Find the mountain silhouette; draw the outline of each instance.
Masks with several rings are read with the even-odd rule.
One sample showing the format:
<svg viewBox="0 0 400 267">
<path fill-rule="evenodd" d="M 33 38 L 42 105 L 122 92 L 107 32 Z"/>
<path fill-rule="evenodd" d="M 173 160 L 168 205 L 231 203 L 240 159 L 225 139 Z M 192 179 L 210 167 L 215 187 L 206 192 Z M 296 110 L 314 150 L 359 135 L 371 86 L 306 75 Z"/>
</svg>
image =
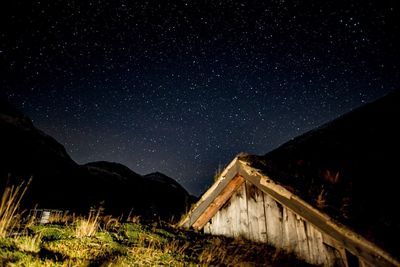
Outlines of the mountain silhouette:
<svg viewBox="0 0 400 267">
<path fill-rule="evenodd" d="M 47 208 L 68 210 L 81 213 L 87 213 L 90 208 L 102 205 L 106 212 L 118 215 L 131 213 L 145 217 L 158 217 L 164 219 L 173 217 L 178 219 L 181 214 L 185 212 L 193 199 L 183 187 L 173 179 L 159 173 L 141 176 L 122 164 L 102 161 L 79 165 L 71 159 L 64 147 L 53 138 L 35 127 L 30 119 L 3 99 L 0 103 L 0 130 L 1 134 L 0 143 L 0 190 L 11 183 L 16 184 L 33 177 L 32 182 L 24 199 L 23 206 L 30 209 L 36 205 L 40 208 Z"/>
</svg>

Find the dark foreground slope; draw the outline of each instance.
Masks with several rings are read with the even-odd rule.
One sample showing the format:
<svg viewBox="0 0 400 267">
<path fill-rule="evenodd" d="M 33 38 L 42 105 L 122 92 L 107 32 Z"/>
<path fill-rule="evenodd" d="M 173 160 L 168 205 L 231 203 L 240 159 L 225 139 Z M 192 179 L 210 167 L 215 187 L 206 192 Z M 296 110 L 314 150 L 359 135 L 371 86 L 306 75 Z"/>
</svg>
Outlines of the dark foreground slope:
<svg viewBox="0 0 400 267">
<path fill-rule="evenodd" d="M 177 217 L 186 210 L 190 197 L 186 190 L 172 179 L 167 182 L 154 181 L 135 173 L 125 166 L 116 163 L 102 162 L 97 162 L 81 166 L 75 163 L 66 152 L 63 146 L 51 137 L 34 127 L 30 119 L 25 116 L 6 102 L 0 100 L 0 189 L 5 186 L 8 180 L 15 184 L 21 179 L 26 180 L 33 175 L 33 180 L 26 197 L 25 205 L 30 208 L 36 204 L 43 208 L 49 208 L 66 209 L 81 212 L 87 212 L 90 207 L 97 206 L 101 203 L 107 212 L 117 214 L 133 212 L 139 215 L 167 218 L 172 216 Z"/>
<path fill-rule="evenodd" d="M 319 209 L 327 213 L 337 220 L 349 226 L 359 233 L 386 249 L 400 259 L 400 247 L 398 243 L 400 236 L 400 219 L 398 215 L 398 205 L 399 187 L 397 186 L 400 176 L 399 168 L 400 134 L 399 124 L 400 120 L 400 91 L 396 91 L 380 99 L 353 111 L 315 130 L 309 132 L 288 142 L 277 149 L 261 157 L 251 157 L 254 166 L 263 170 L 267 174 Z"/>
</svg>

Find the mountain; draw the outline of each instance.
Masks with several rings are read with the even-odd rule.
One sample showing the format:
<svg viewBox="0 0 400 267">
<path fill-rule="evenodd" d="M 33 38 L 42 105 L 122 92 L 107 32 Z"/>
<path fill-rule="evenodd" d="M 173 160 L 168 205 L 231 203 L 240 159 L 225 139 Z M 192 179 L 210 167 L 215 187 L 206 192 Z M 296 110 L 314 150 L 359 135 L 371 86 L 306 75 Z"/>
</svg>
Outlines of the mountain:
<svg viewBox="0 0 400 267">
<path fill-rule="evenodd" d="M 99 178 L 106 179 L 111 175 L 115 177 L 114 180 L 122 180 L 126 185 L 119 189 L 119 196 L 114 196 L 114 200 L 119 197 L 126 198 L 127 195 L 135 203 L 141 203 L 133 207 L 133 212 L 137 214 L 141 214 L 147 217 L 159 216 L 164 218 L 173 216 L 177 219 L 180 214 L 187 210 L 191 203 L 195 203 L 193 199 L 182 186 L 173 179 L 159 172 L 142 176 L 132 171 L 122 164 L 99 161 L 85 164 L 91 174 Z"/>
<path fill-rule="evenodd" d="M 4 101 L 0 101 L 0 130 L 1 134 L 0 141 L 0 176 L 2 181 L 1 186 L 5 186 L 5 179 L 10 174 L 14 180 L 28 179 L 30 176 L 34 176 L 34 180 L 28 193 L 29 199 L 35 203 L 49 203 L 50 207 L 60 207 L 64 208 L 69 207 L 62 204 L 71 201 L 71 206 L 75 206 L 75 199 L 83 197 L 80 188 L 77 184 L 81 175 L 81 171 L 79 167 L 69 156 L 66 152 L 63 146 L 59 144 L 56 140 L 34 127 L 30 119 Z M 74 192 L 74 197 L 71 197 L 68 192 Z M 20 181 L 12 181 L 17 183 Z"/>
<path fill-rule="evenodd" d="M 260 157 L 250 156 L 253 166 L 262 170 L 272 178 L 336 220 L 348 226 L 396 256 L 400 256 L 398 241 L 400 237 L 400 220 L 397 213 L 398 207 L 397 197 L 399 193 L 397 184 L 399 176 L 400 129 L 398 125 L 400 121 L 400 90 L 393 92 L 374 102 L 367 104 L 324 125 L 300 136 L 284 144 L 278 148 Z"/>
<path fill-rule="evenodd" d="M 192 199 L 188 192 L 173 179 L 159 173 L 155 174 L 161 179 L 154 179 L 154 174 L 142 176 L 134 172 L 127 167 L 121 164 L 102 161 L 79 165 L 73 161 L 66 151 L 64 147 L 53 138 L 36 128 L 29 118 L 4 100 L 0 100 L 0 189 L 4 188 L 8 182 L 15 184 L 34 176 L 25 199 L 24 206 L 31 208 L 37 204 L 37 207 L 70 210 L 78 212 L 87 212 L 92 207 L 102 205 L 106 212 L 118 215 L 132 213 L 146 217 L 160 217 L 166 219 L 172 217 L 178 218 L 186 210 Z"/>
</svg>

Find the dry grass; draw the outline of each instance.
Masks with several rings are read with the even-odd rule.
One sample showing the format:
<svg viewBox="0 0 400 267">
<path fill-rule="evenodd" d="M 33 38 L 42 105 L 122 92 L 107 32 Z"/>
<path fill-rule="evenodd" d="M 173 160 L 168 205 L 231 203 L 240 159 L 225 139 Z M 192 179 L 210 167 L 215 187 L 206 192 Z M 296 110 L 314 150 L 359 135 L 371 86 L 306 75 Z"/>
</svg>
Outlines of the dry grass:
<svg viewBox="0 0 400 267">
<path fill-rule="evenodd" d="M 220 246 L 222 245 L 222 241 L 220 238 L 216 237 L 211 239 L 211 244 L 206 247 L 201 253 L 199 256 L 199 263 L 209 265 L 214 262 L 217 258 L 221 263 L 224 262 L 228 252 L 226 248 L 227 247 Z"/>
<path fill-rule="evenodd" d="M 191 244 L 187 242 L 182 243 L 178 240 L 173 240 L 170 242 L 163 242 L 158 238 L 150 235 L 142 234 L 139 238 L 137 244 L 129 249 L 129 255 L 132 260 L 135 264 L 137 266 L 183 266 L 188 264 L 185 261 L 184 254 Z"/>
<path fill-rule="evenodd" d="M 32 179 L 31 177 L 26 185 L 24 182 L 17 186 L 11 185 L 13 186 L 7 186 L 3 192 L 0 204 L 0 237 L 5 237 L 15 227 L 18 222 L 18 216 L 17 212 L 19 208 L 22 199 Z"/>
<path fill-rule="evenodd" d="M 326 202 L 326 198 L 327 194 L 325 190 L 326 189 L 322 189 L 318 196 L 316 200 L 316 203 L 317 207 L 321 208 L 322 209 L 326 207 L 327 206 Z"/>
<path fill-rule="evenodd" d="M 217 169 L 215 170 L 214 175 L 214 181 L 216 181 L 219 177 L 223 171 L 225 169 L 223 165 L 219 164 Z"/>
<path fill-rule="evenodd" d="M 126 221 L 134 223 L 139 223 L 140 221 L 140 216 L 130 216 L 128 220 Z"/>
<path fill-rule="evenodd" d="M 62 212 L 52 213 L 51 214 L 49 218 L 48 223 L 53 224 L 61 224 L 68 225 L 73 222 L 74 222 L 75 219 L 75 215 L 73 214 L 69 214 L 69 211 L 60 211 Z"/>
<path fill-rule="evenodd" d="M 246 251 L 240 251 L 245 246 L 245 242 L 241 239 L 237 239 L 230 243 L 227 243 L 225 238 L 220 237 L 210 237 L 210 242 L 200 254 L 198 258 L 200 264 L 206 266 L 220 264 L 230 266 L 248 266 L 248 262 L 246 263 L 248 256 Z"/>
<path fill-rule="evenodd" d="M 17 247 L 22 251 L 27 252 L 31 252 L 36 253 L 40 251 L 40 246 L 42 241 L 42 237 L 41 233 L 39 233 L 32 236 L 26 234 L 22 236 L 17 237 L 14 239 Z"/>
<path fill-rule="evenodd" d="M 95 210 L 90 210 L 88 218 L 82 218 L 77 220 L 77 225 L 75 231 L 75 235 L 77 238 L 88 237 L 94 236 L 99 228 L 99 221 L 102 210 L 100 207 L 97 211 Z"/>
<path fill-rule="evenodd" d="M 190 246 L 190 243 L 188 242 L 184 242 L 182 245 L 180 241 L 178 240 L 174 240 L 170 242 L 169 242 L 166 244 L 165 244 L 163 249 L 164 253 L 169 253 L 183 255 L 187 250 Z"/>
<path fill-rule="evenodd" d="M 322 174 L 322 177 L 327 181 L 333 184 L 337 184 L 339 182 L 340 178 L 340 172 L 338 171 L 325 170 Z"/>
<path fill-rule="evenodd" d="M 104 230 L 108 231 L 112 231 L 119 228 L 121 224 L 120 220 L 119 218 L 115 218 L 110 215 L 108 215 L 101 218 L 101 223 L 103 226 Z"/>
</svg>

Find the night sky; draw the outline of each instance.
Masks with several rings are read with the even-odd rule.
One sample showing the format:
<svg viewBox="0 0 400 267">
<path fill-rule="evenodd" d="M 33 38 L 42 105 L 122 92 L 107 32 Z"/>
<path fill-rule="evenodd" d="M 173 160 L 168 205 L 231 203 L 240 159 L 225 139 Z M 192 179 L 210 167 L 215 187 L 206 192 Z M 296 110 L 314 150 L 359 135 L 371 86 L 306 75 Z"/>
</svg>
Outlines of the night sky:
<svg viewBox="0 0 400 267">
<path fill-rule="evenodd" d="M 264 154 L 291 139 L 365 103 L 380 97 L 397 88 L 400 81 L 400 10 L 394 5 L 395 1 L 219 1 L 169 1 L 73 0 L 29 1 L 13 0 L 0 3 L 0 90 L 2 95 L 31 118 L 36 126 L 55 138 L 63 145 L 74 160 L 81 164 L 92 161 L 105 160 L 123 163 L 139 174 L 160 171 L 176 179 L 193 194 L 199 194 L 211 184 L 216 170 L 230 161 L 238 153 Z"/>
</svg>

